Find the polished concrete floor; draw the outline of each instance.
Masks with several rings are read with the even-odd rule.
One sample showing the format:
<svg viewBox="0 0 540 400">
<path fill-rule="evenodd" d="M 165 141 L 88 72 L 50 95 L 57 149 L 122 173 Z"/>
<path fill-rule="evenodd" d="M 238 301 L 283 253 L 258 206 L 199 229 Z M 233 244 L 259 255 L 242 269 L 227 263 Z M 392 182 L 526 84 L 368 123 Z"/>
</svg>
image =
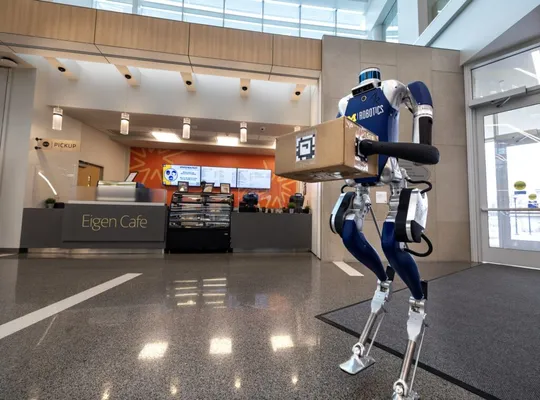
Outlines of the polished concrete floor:
<svg viewBox="0 0 540 400">
<path fill-rule="evenodd" d="M 339 371 L 338 364 L 349 357 L 354 338 L 316 319 L 317 314 L 370 298 L 375 286 L 375 277 L 359 264 L 350 264 L 365 276 L 353 278 L 331 263 L 322 263 L 309 254 L 285 255 L 220 254 L 216 255 L 179 255 L 145 259 L 136 257 L 58 258 L 0 257 L 0 334 L 6 323 L 30 315 L 38 320 L 44 308 L 128 273 L 141 273 L 136 277 L 0 339 L 0 399 L 102 399 L 391 399 L 392 384 L 399 374 L 400 359 L 376 348 L 371 351 L 378 363 L 361 375 L 349 376 Z M 479 399 L 475 395 L 425 371 L 418 370 L 415 386 L 425 399 Z M 471 267 L 466 264 L 421 264 L 424 278 L 431 279 Z M 402 332 L 396 332 L 406 340 L 405 326 Z M 404 285 L 396 282 L 397 290 Z"/>
</svg>

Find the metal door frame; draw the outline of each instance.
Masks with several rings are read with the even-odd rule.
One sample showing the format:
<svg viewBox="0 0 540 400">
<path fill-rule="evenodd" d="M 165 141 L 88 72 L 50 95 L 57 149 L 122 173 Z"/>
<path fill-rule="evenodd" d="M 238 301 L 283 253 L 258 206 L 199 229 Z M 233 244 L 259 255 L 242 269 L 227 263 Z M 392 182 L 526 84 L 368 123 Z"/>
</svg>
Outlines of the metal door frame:
<svg viewBox="0 0 540 400">
<path fill-rule="evenodd" d="M 479 223 L 480 241 L 479 245 L 482 257 L 480 261 L 516 265 L 521 265 L 536 268 L 540 268 L 540 255 L 538 251 L 521 249 L 502 248 L 508 246 L 511 242 L 505 243 L 505 232 L 510 235 L 511 226 L 506 226 L 510 220 L 510 216 L 508 221 L 503 220 L 499 222 L 501 248 L 489 247 L 489 236 L 488 211 L 503 212 L 516 212 L 521 211 L 540 212 L 540 209 L 528 210 L 530 209 L 517 209 L 510 204 L 501 206 L 493 209 L 488 208 L 487 197 L 486 162 L 484 131 L 484 117 L 495 114 L 509 111 L 540 104 L 540 93 L 536 92 L 523 97 L 508 97 L 496 103 L 482 106 L 475 110 L 476 140 L 476 152 L 478 164 L 476 170 L 478 186 L 476 188 L 480 214 Z"/>
<path fill-rule="evenodd" d="M 479 167 L 485 168 L 484 160 L 479 160 L 477 138 L 480 133 L 477 132 L 476 119 L 477 112 L 482 106 L 491 104 L 495 102 L 513 97 L 524 97 L 528 94 L 537 91 L 540 87 L 530 88 L 521 87 L 507 92 L 480 99 L 473 99 L 473 93 L 472 70 L 538 47 L 540 46 L 540 41 L 536 41 L 524 46 L 518 46 L 512 49 L 508 49 L 501 53 L 491 55 L 481 60 L 470 63 L 463 66 L 464 72 L 465 96 L 466 108 L 465 106 L 466 120 L 468 177 L 469 199 L 470 238 L 471 248 L 471 261 L 476 262 L 481 262 L 486 261 L 482 252 L 481 213 L 481 206 L 477 188 L 479 187 L 480 180 Z M 481 134 L 483 137 L 483 130 Z"/>
</svg>

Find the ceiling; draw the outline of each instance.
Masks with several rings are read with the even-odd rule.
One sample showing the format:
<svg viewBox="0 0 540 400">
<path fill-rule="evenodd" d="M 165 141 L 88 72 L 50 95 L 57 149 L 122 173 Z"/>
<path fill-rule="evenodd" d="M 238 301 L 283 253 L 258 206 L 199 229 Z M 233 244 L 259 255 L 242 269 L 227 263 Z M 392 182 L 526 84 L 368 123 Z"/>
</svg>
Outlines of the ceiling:
<svg viewBox="0 0 540 400">
<path fill-rule="evenodd" d="M 524 43 L 537 40 L 540 36 L 540 6 L 538 6 L 498 37 L 476 54 L 472 59 L 479 59 L 499 53 L 503 52 L 511 48 L 516 47 Z"/>
<path fill-rule="evenodd" d="M 132 113 L 130 115 L 130 130 L 129 135 L 120 135 L 120 113 L 113 111 L 63 107 L 64 114 L 94 128 L 110 135 L 111 139 L 131 147 L 166 148 L 181 148 L 187 150 L 260 154 L 274 154 L 273 146 L 275 138 L 294 131 L 294 126 L 277 124 L 261 123 L 248 123 L 248 142 L 237 146 L 221 146 L 216 143 L 216 136 L 230 136 L 239 137 L 240 121 L 195 118 L 191 118 L 191 138 L 180 143 L 168 143 L 157 141 L 150 132 L 154 131 L 175 132 L 181 137 L 183 125 L 183 118 L 178 116 Z"/>
</svg>

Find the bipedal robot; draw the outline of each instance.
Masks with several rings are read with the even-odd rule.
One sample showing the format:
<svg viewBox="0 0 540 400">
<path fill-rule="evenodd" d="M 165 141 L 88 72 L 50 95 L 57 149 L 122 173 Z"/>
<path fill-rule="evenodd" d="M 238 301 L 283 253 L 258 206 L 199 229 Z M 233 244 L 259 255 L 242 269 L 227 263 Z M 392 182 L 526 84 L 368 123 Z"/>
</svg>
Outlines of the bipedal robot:
<svg viewBox="0 0 540 400">
<path fill-rule="evenodd" d="M 348 361 L 340 365 L 341 369 L 350 374 L 356 374 L 373 365 L 375 361 L 369 354 L 384 316 L 386 302 L 390 299 L 395 270 L 411 291 L 407 327 L 408 343 L 399 378 L 393 385 L 393 400 L 415 400 L 420 398 L 412 389 L 417 365 L 412 365 L 415 354 L 418 361 L 425 330 L 427 283 L 421 280 L 417 266 L 411 254 L 422 257 L 428 256 L 433 250 L 431 243 L 423 232 L 426 226 L 428 205 L 427 194 L 432 185 L 426 181 L 411 181 L 404 170 L 399 167 L 398 159 L 405 159 L 420 164 L 436 164 L 439 160 L 438 150 L 431 145 L 433 110 L 431 95 L 423 82 L 414 82 L 408 85 L 395 80 L 381 81 L 380 71 L 376 67 L 361 71 L 358 85 L 352 89 L 352 93 L 340 101 L 338 117 L 345 116 L 379 136 L 379 142 L 364 140 L 357 144 L 357 154 L 364 156 L 379 154 L 378 177 L 346 180 L 342 193 L 332 212 L 331 225 L 333 232 L 341 236 L 344 244 L 351 254 L 374 273 L 379 280 L 371 304 L 371 312 L 359 339 L 352 349 L 353 355 Z M 390 266 L 385 270 L 377 253 L 362 234 L 365 217 L 370 211 L 373 216 L 369 194 L 369 186 L 389 185 L 391 192 L 389 203 L 389 213 L 383 227 L 381 237 L 382 248 Z M 398 143 L 399 107 L 404 104 L 414 115 L 412 143 Z M 420 254 L 408 249 L 407 243 L 419 243 L 423 240 L 428 244 L 428 252 Z M 426 184 L 427 189 L 407 188 L 407 183 Z M 343 191 L 350 186 L 354 191 Z"/>
</svg>

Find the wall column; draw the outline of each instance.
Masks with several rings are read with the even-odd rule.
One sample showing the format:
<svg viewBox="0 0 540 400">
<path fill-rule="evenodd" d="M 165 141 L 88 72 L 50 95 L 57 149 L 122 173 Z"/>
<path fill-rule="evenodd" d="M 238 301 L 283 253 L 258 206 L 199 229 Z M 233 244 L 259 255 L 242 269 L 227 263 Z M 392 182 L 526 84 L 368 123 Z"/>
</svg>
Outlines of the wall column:
<svg viewBox="0 0 540 400">
<path fill-rule="evenodd" d="M 428 0 L 398 0 L 398 15 L 399 37 L 399 42 L 403 44 L 413 44 L 428 25 Z"/>
<path fill-rule="evenodd" d="M 429 194 L 429 213 L 426 233 L 433 243 L 436 250 L 424 261 L 470 261 L 467 172 L 464 80 L 458 51 L 436 49 L 391 43 L 324 36 L 322 51 L 322 83 L 321 88 L 322 122 L 336 118 L 338 102 L 357 84 L 359 71 L 367 67 L 378 67 L 381 71 L 383 80 L 396 79 L 406 84 L 417 80 L 425 82 L 432 94 L 435 110 L 433 138 L 441 154 L 441 162 L 436 166 L 428 166 L 434 188 Z M 339 195 L 343 181 L 334 181 L 321 184 L 321 257 L 323 261 L 356 261 L 345 248 L 339 236 L 332 233 L 328 223 L 331 212 Z M 400 117 L 400 141 L 409 142 L 412 137 L 412 114 L 403 106 Z M 387 204 L 375 204 L 376 192 L 389 190 L 384 187 L 371 188 L 371 199 L 377 221 L 381 227 L 388 213 Z M 372 219 L 368 215 L 363 232 L 382 257 L 380 239 Z M 425 250 L 425 244 L 411 248 Z"/>
<path fill-rule="evenodd" d="M 28 161 L 34 104 L 34 97 L 36 81 L 36 70 L 28 69 L 13 69 L 11 73 L 11 94 L 8 100 L 7 127 L 3 140 L 2 155 L 2 164 L 0 180 L 0 249 L 19 249 L 20 239 L 23 209 L 25 204 L 25 198 L 27 179 Z"/>
</svg>

